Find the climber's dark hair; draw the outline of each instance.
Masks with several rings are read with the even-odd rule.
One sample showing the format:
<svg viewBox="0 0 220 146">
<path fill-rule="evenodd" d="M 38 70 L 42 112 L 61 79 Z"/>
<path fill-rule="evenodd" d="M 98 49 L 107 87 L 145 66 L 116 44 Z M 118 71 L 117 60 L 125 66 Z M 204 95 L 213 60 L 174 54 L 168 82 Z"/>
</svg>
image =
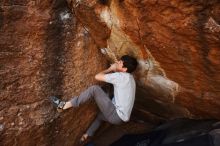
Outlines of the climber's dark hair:
<svg viewBox="0 0 220 146">
<path fill-rule="evenodd" d="M 121 59 L 123 62 L 123 67 L 127 68 L 127 72 L 129 73 L 133 73 L 131 72 L 135 71 L 136 68 L 138 64 L 136 59 L 135 58 L 128 55 L 125 55 L 121 57 Z"/>
</svg>

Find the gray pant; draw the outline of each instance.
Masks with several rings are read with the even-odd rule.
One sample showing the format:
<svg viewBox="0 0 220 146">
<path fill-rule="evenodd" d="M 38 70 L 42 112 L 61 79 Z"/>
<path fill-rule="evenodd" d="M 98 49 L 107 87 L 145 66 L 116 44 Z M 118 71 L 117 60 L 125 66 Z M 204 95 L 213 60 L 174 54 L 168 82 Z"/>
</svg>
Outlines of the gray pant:
<svg viewBox="0 0 220 146">
<path fill-rule="evenodd" d="M 100 111 L 96 118 L 90 126 L 86 133 L 90 136 L 93 136 L 95 132 L 99 127 L 102 121 L 107 121 L 112 124 L 116 124 L 117 125 L 122 123 L 122 121 L 118 115 L 116 111 L 116 109 L 114 105 L 108 96 L 102 89 L 100 86 L 96 85 L 90 87 L 83 92 L 77 97 L 74 97 L 70 100 L 74 108 L 75 107 L 79 107 L 80 105 L 93 98 L 95 101 Z"/>
</svg>

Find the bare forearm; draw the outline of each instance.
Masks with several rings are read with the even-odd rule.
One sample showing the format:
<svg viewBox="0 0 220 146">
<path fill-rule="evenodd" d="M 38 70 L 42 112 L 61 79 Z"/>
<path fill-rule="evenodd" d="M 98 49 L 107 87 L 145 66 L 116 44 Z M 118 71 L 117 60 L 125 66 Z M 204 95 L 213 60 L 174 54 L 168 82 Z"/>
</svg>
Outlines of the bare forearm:
<svg viewBox="0 0 220 146">
<path fill-rule="evenodd" d="M 109 68 L 107 69 L 102 71 L 97 74 L 97 75 L 100 74 L 104 74 L 102 75 L 109 73 L 113 71 Z"/>
<path fill-rule="evenodd" d="M 111 65 L 112 66 L 107 69 L 102 71 L 97 74 L 96 73 L 95 79 L 101 81 L 105 81 L 104 77 L 106 73 L 107 74 L 113 71 L 115 71 L 115 66 Z"/>
</svg>

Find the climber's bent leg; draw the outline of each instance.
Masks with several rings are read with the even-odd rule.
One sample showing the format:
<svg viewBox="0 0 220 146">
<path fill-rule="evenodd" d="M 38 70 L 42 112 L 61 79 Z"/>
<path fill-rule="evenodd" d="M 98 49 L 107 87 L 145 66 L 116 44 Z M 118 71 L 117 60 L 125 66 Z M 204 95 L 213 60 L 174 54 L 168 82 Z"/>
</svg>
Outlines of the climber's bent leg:
<svg viewBox="0 0 220 146">
<path fill-rule="evenodd" d="M 113 124 L 119 124 L 123 121 L 118 117 L 115 106 L 114 105 L 108 96 L 102 89 L 100 86 L 95 85 L 90 87 L 83 92 L 77 97 L 72 98 L 71 101 L 73 107 L 77 107 L 89 100 L 93 98 L 95 101 L 101 112 L 107 120 L 109 122 Z"/>
<path fill-rule="evenodd" d="M 107 120 L 101 112 L 99 112 L 99 113 L 88 129 L 86 133 L 88 136 L 93 136 L 96 131 L 100 126 L 100 125 L 102 122 L 103 121 L 107 121 Z"/>
</svg>

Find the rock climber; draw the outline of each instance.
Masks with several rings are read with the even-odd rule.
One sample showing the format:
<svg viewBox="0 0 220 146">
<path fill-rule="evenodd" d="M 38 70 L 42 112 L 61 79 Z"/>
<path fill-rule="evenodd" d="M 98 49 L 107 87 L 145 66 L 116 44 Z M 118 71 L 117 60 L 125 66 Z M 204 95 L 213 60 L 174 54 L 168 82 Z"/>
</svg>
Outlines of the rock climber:
<svg viewBox="0 0 220 146">
<path fill-rule="evenodd" d="M 55 107 L 56 107 L 58 111 L 62 111 L 68 109 L 72 107 L 74 108 L 78 107 L 82 104 L 93 98 L 99 109 L 97 116 L 88 129 L 83 135 L 80 140 L 81 142 L 85 142 L 89 137 L 93 136 L 95 132 L 99 127 L 102 121 L 106 121 L 112 124 L 118 125 L 123 123 L 129 121 L 135 98 L 136 85 L 134 78 L 132 74 L 135 70 L 138 64 L 135 58 L 128 55 L 123 55 L 121 59 L 113 64 L 107 69 L 95 75 L 95 80 L 102 81 L 113 84 L 114 90 L 114 96 L 111 100 L 108 95 L 100 86 L 96 85 L 91 86 L 80 94 L 79 96 L 74 97 L 67 102 L 62 100 L 55 96 L 51 96 L 50 99 Z"/>
</svg>

